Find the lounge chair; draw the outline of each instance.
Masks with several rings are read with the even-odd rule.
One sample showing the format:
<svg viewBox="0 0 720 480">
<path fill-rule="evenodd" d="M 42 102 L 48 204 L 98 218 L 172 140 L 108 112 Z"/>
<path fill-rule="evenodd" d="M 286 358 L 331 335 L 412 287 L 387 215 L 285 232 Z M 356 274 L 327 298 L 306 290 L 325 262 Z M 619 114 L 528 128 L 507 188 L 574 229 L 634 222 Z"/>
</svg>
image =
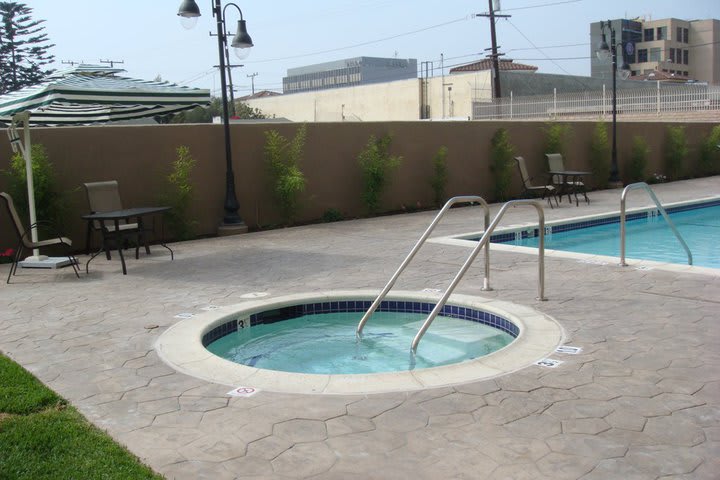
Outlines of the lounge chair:
<svg viewBox="0 0 720 480">
<path fill-rule="evenodd" d="M 44 226 L 53 230 L 55 229 L 47 222 L 38 222 L 32 225 L 26 230 L 16 211 L 12 197 L 5 192 L 1 192 L 0 196 L 3 200 L 14 228 L 19 238 L 19 243 L 14 255 L 6 283 L 10 283 L 11 276 L 15 275 L 17 271 L 18 263 L 25 249 L 32 250 L 55 245 L 62 245 L 67 253 L 67 257 L 77 277 L 79 278 L 79 271 L 77 267 L 77 261 L 70 251 L 72 243 L 70 239 L 58 235 L 54 238 L 34 242 L 30 235 L 32 228 L 39 226 Z"/>
<path fill-rule="evenodd" d="M 576 203 L 578 203 L 577 196 L 578 193 L 582 193 L 587 203 L 589 203 L 584 182 L 580 181 L 578 176 L 570 175 L 552 175 L 552 183 L 557 186 L 561 196 L 566 193 L 568 196 L 568 201 L 572 204 L 571 194 L 574 194 L 576 198 Z M 545 154 L 548 162 L 549 171 L 566 171 L 562 155 L 558 153 Z"/>
<path fill-rule="evenodd" d="M 552 198 L 555 198 L 556 204 L 558 204 L 558 200 L 555 196 L 556 188 L 552 185 L 532 185 L 532 177 L 528 176 L 525 160 L 522 156 L 519 156 L 514 158 L 517 163 L 524 190 L 523 195 L 538 196 L 547 200 L 551 208 L 553 208 L 552 203 Z"/>
<path fill-rule="evenodd" d="M 86 183 L 83 184 L 86 189 L 90 213 L 106 212 L 123 210 L 122 204 L 119 192 L 119 186 L 117 180 Z M 86 253 L 90 253 L 92 230 L 100 232 L 102 240 L 102 248 L 106 254 L 106 259 L 111 260 L 111 243 L 116 241 L 115 225 L 111 222 L 103 221 L 88 222 L 86 237 Z M 122 233 L 123 237 L 135 235 L 137 241 L 135 258 L 139 258 L 139 246 L 141 242 L 145 245 L 146 253 L 150 254 L 149 248 L 142 223 L 125 223 L 118 226 Z"/>
</svg>

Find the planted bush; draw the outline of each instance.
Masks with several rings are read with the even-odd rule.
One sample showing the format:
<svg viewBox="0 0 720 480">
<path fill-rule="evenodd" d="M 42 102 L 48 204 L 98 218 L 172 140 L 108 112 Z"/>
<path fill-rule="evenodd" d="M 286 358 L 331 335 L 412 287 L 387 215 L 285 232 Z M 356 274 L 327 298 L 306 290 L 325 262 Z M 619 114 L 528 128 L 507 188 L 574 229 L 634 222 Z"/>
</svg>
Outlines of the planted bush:
<svg viewBox="0 0 720 480">
<path fill-rule="evenodd" d="M 193 200 L 193 187 L 191 183 L 191 175 L 196 163 L 187 146 L 181 146 L 176 149 L 177 158 L 172 164 L 172 171 L 167 177 L 167 184 L 161 198 L 161 203 L 173 208 L 164 213 L 164 221 L 173 238 L 177 240 L 188 240 L 194 238 L 196 234 L 197 221 L 192 218 L 190 213 Z"/>
<path fill-rule="evenodd" d="M 510 137 L 508 132 L 505 128 L 501 128 L 496 131 L 491 140 L 491 170 L 494 174 L 495 198 L 497 200 L 503 201 L 507 199 L 512 179 L 512 172 L 514 149 L 510 141 Z"/>
<path fill-rule="evenodd" d="M 292 224 L 299 210 L 299 196 L 306 188 L 306 179 L 299 165 L 302 159 L 306 136 L 306 127 L 304 123 L 297 131 L 293 139 L 288 140 L 275 130 L 265 132 L 266 141 L 265 148 L 265 155 L 272 188 L 273 196 L 283 220 L 284 224 Z"/>
<path fill-rule="evenodd" d="M 685 128 L 681 126 L 668 126 L 667 129 L 665 143 L 665 163 L 666 173 L 670 180 L 676 180 L 681 176 L 684 164 L 689 150 L 685 133 Z"/>
<path fill-rule="evenodd" d="M 700 149 L 699 168 L 701 175 L 714 175 L 720 173 L 720 125 L 715 125 L 707 138 L 702 144 Z"/>
<path fill-rule="evenodd" d="M 545 127 L 545 146 L 544 153 L 556 153 L 565 154 L 565 140 L 572 130 L 571 126 L 567 124 L 555 123 L 551 123 Z"/>
<path fill-rule="evenodd" d="M 433 176 L 430 183 L 434 193 L 434 201 L 436 206 L 440 207 L 445 203 L 446 199 L 445 189 L 447 184 L 448 174 L 447 161 L 446 161 L 448 150 L 446 146 L 441 146 L 433 158 Z"/>
<path fill-rule="evenodd" d="M 37 221 L 50 222 L 61 231 L 67 211 L 65 196 L 59 189 L 53 166 L 48 157 L 46 149 L 42 144 L 36 143 L 31 146 L 31 157 L 36 215 Z M 9 169 L 3 172 L 7 179 L 8 192 L 12 197 L 19 215 L 23 221 L 29 224 L 29 210 L 26 165 L 24 157 L 18 152 L 11 157 Z M 44 233 L 55 233 L 54 230 L 46 232 L 39 228 Z"/>
<path fill-rule="evenodd" d="M 630 183 L 644 181 L 646 177 L 645 171 L 647 167 L 648 158 L 650 150 L 644 138 L 636 135 L 633 139 L 633 144 L 631 152 L 630 160 L 627 167 L 627 178 Z"/>
<path fill-rule="evenodd" d="M 380 138 L 371 135 L 365 147 L 360 153 L 357 158 L 361 169 L 363 184 L 363 189 L 362 198 L 367 210 L 368 214 L 373 215 L 379 211 L 380 199 L 382 194 L 390 181 L 389 174 L 399 166 L 402 160 L 402 156 L 394 156 L 389 154 L 389 148 L 392 141 L 392 136 L 387 134 Z"/>
<path fill-rule="evenodd" d="M 597 122 L 593 131 L 590 144 L 590 164 L 597 187 L 602 189 L 606 187 L 609 179 L 610 173 L 611 151 L 608 139 L 607 127 L 605 122 Z"/>
</svg>

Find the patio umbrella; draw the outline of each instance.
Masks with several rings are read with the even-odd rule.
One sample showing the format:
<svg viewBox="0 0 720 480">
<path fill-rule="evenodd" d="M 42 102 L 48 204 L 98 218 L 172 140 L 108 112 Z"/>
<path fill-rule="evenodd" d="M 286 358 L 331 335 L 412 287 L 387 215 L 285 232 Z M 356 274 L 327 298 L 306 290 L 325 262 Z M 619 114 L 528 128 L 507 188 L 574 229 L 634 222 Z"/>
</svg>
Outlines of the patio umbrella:
<svg viewBox="0 0 720 480">
<path fill-rule="evenodd" d="M 27 166 L 28 199 L 31 225 L 36 223 L 33 181 L 31 168 L 30 125 L 79 125 L 137 119 L 173 113 L 210 103 L 209 90 L 183 87 L 165 82 L 137 80 L 116 75 L 124 70 L 110 67 L 91 65 L 80 65 L 50 75 L 42 83 L 0 96 L 0 122 L 9 125 L 7 133 L 14 151 L 22 153 Z M 21 265 L 42 268 L 55 268 L 58 264 L 34 251 L 33 257 L 29 257 Z M 31 231 L 33 240 L 37 242 L 37 232 L 34 227 Z M 24 132 L 22 139 L 17 129 L 21 125 Z"/>
<path fill-rule="evenodd" d="M 79 65 L 72 68 L 51 74 L 42 83 L 0 96 L 0 122 L 10 124 L 13 114 L 25 111 L 31 112 L 30 125 L 73 125 L 99 123 L 150 117 L 172 113 L 208 104 L 210 100 L 209 90 L 184 87 L 160 81 L 147 81 L 118 76 L 122 69 L 92 65 Z"/>
</svg>

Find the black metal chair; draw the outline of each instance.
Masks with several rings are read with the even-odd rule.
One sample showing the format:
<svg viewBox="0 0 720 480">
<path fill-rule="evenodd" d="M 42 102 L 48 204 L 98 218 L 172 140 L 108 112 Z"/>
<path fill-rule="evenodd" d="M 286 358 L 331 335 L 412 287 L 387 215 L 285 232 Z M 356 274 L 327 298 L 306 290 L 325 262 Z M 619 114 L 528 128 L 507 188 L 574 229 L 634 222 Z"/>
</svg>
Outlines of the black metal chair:
<svg viewBox="0 0 720 480">
<path fill-rule="evenodd" d="M 26 230 L 16 211 L 12 197 L 8 194 L 4 192 L 0 192 L 0 196 L 3 200 L 12 224 L 19 238 L 19 243 L 14 255 L 6 283 L 10 283 L 11 277 L 16 274 L 19 261 L 25 249 L 32 250 L 55 245 L 62 245 L 67 253 L 67 257 L 77 277 L 79 278 L 79 270 L 77 267 L 77 260 L 70 251 L 72 244 L 71 240 L 58 234 L 57 237 L 38 241 L 33 241 L 30 235 L 33 228 L 41 225 L 54 230 L 54 227 L 48 222 L 38 222 L 32 225 Z"/>
<path fill-rule="evenodd" d="M 556 188 L 552 185 L 532 185 L 532 178 L 528 174 L 525 159 L 521 156 L 513 157 L 517 163 L 524 190 L 523 194 L 530 196 L 541 196 L 542 199 L 547 199 L 549 205 L 552 209 L 552 198 L 555 198 L 556 205 L 559 205 L 556 195 Z"/>
<path fill-rule="evenodd" d="M 119 191 L 119 186 L 116 180 L 98 182 L 84 183 L 91 213 L 117 211 L 123 209 Z M 106 254 L 106 259 L 111 260 L 111 243 L 116 241 L 117 234 L 113 222 L 93 221 L 88 223 L 86 235 L 86 253 L 90 253 L 92 230 L 100 232 L 102 240 L 102 247 Z M 119 230 L 122 230 L 123 238 L 134 235 L 137 241 L 135 258 L 139 258 L 139 246 L 141 242 L 145 245 L 146 254 L 150 252 L 142 223 L 125 223 L 118 226 Z"/>
</svg>

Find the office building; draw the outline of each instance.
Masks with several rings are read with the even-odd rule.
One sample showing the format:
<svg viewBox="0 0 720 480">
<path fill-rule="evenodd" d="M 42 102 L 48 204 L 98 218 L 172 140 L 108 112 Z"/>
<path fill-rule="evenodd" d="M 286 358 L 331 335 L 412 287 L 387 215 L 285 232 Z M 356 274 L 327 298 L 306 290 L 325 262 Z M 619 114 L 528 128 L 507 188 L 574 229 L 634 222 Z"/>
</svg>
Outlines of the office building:
<svg viewBox="0 0 720 480">
<path fill-rule="evenodd" d="M 409 59 L 368 57 L 364 56 L 300 67 L 287 70 L 287 76 L 283 78 L 283 93 L 287 94 L 300 92 L 370 84 L 417 78 L 417 59 Z"/>
<path fill-rule="evenodd" d="M 626 61 L 629 65 L 633 76 L 646 77 L 655 71 L 713 85 L 720 85 L 720 20 L 713 19 L 703 20 L 683 20 L 672 18 L 659 20 L 637 19 L 617 19 L 610 22 L 616 34 L 615 40 L 618 47 L 618 69 Z M 600 21 L 590 24 L 591 50 L 591 77 L 608 77 L 611 73 L 611 69 L 607 62 L 600 61 L 595 54 L 602 39 Z M 609 30 L 606 29 L 606 42 L 610 44 Z"/>
</svg>

